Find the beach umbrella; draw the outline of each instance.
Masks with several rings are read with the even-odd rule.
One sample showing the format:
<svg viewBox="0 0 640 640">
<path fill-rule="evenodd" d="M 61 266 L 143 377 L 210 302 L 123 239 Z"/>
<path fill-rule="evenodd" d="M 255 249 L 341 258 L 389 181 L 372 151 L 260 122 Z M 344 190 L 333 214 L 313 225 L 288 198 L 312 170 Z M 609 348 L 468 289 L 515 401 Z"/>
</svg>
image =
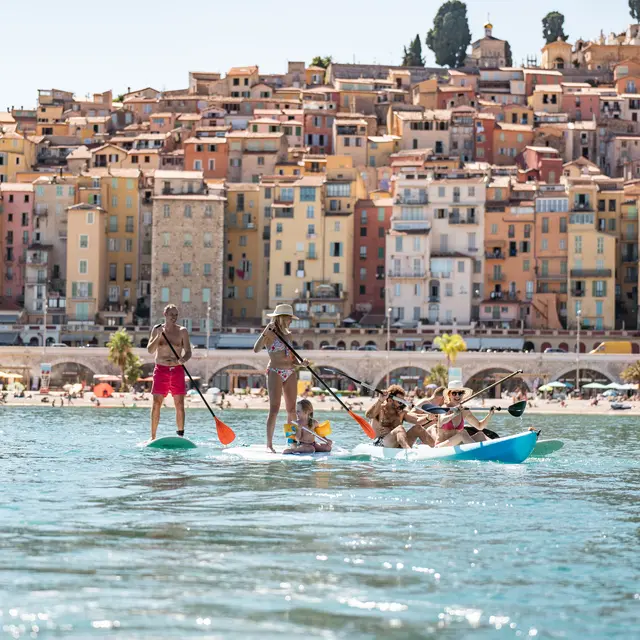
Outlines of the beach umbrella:
<svg viewBox="0 0 640 640">
<path fill-rule="evenodd" d="M 638 388 L 638 384 L 628 383 L 623 385 L 620 387 L 624 390 L 637 390 Z"/>
<path fill-rule="evenodd" d="M 23 377 L 22 375 L 15 373 L 8 372 L 5 377 L 9 378 L 10 379 L 22 379 Z"/>
<path fill-rule="evenodd" d="M 593 382 L 582 386 L 583 389 L 606 389 L 607 387 L 601 383 Z"/>
<path fill-rule="evenodd" d="M 607 397 L 614 396 L 618 395 L 618 390 L 613 389 L 609 389 L 605 391 L 604 391 L 603 395 Z"/>
<path fill-rule="evenodd" d="M 550 383 L 546 386 L 548 386 L 552 388 L 566 388 L 567 386 L 566 384 L 559 381 L 555 381 Z"/>
<path fill-rule="evenodd" d="M 63 390 L 65 391 L 69 391 L 72 389 L 73 385 L 69 383 L 63 385 Z"/>
<path fill-rule="evenodd" d="M 105 382 L 101 382 L 93 387 L 93 392 L 96 397 L 100 398 L 107 397 L 111 397 L 114 391 L 112 386 Z"/>
<path fill-rule="evenodd" d="M 612 382 L 606 386 L 606 389 L 613 390 L 624 390 L 625 386 L 615 382 Z"/>
<path fill-rule="evenodd" d="M 538 391 L 546 392 L 553 391 L 553 387 L 550 385 L 546 384 L 539 387 L 538 386 Z"/>
<path fill-rule="evenodd" d="M 94 377 L 96 379 L 100 381 L 98 382 L 120 382 L 121 380 L 121 376 L 117 376 L 112 374 L 95 374 Z"/>
</svg>

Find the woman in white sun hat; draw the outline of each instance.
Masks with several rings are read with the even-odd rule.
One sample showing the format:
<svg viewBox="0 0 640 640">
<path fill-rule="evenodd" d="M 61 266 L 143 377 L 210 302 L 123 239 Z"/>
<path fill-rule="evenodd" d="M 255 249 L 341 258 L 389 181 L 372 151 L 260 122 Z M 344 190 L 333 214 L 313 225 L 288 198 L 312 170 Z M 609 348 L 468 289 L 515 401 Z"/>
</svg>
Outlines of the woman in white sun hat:
<svg viewBox="0 0 640 640">
<path fill-rule="evenodd" d="M 451 409 L 446 415 L 439 416 L 437 426 L 430 427 L 431 434 L 435 441 L 437 447 L 451 446 L 483 441 L 490 439 L 481 431 L 487 426 L 496 409 L 492 407 L 488 415 L 482 420 L 478 420 L 469 410 L 460 405 L 473 395 L 473 391 L 465 386 L 459 381 L 451 381 L 443 392 L 444 406 Z M 465 428 L 465 424 L 475 427 L 478 431 L 474 436 L 469 435 Z"/>
<path fill-rule="evenodd" d="M 270 359 L 266 370 L 267 384 L 269 399 L 269 413 L 267 421 L 267 448 L 275 452 L 273 445 L 273 436 L 283 394 L 284 396 L 288 423 L 296 422 L 297 377 L 294 366 L 296 362 L 293 355 L 280 338 L 278 334 L 285 338 L 290 334 L 289 327 L 293 319 L 298 319 L 293 313 L 292 305 L 286 304 L 278 304 L 273 312 L 266 315 L 273 319 L 264 330 L 254 345 L 254 352 L 258 353 L 263 347 L 267 350 Z"/>
</svg>

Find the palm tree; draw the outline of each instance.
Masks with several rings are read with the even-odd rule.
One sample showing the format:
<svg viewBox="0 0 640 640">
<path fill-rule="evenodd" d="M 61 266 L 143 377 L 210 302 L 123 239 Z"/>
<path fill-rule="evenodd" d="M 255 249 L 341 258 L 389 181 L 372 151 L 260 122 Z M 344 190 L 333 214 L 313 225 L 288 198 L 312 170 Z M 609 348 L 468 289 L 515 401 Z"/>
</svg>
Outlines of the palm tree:
<svg viewBox="0 0 640 640">
<path fill-rule="evenodd" d="M 450 335 L 445 333 L 441 336 L 436 337 L 433 342 L 434 346 L 440 349 L 445 355 L 447 359 L 447 366 L 449 367 L 455 363 L 458 353 L 466 351 L 466 344 L 463 339 L 459 334 L 452 334 Z"/>
<path fill-rule="evenodd" d="M 438 364 L 431 368 L 428 374 L 427 379 L 429 384 L 434 384 L 437 386 L 446 386 L 448 381 L 448 372 L 446 367 L 442 364 Z"/>
<path fill-rule="evenodd" d="M 108 360 L 115 365 L 121 370 L 122 378 L 120 391 L 124 391 L 126 387 L 126 369 L 131 360 L 134 345 L 132 340 L 125 328 L 121 328 L 112 335 L 107 345 L 109 351 L 108 356 Z"/>
<path fill-rule="evenodd" d="M 622 379 L 629 383 L 640 384 L 640 361 L 638 361 L 632 365 L 628 366 L 621 374 Z"/>
<path fill-rule="evenodd" d="M 142 375 L 142 370 L 143 362 L 138 356 L 131 352 L 126 365 L 125 371 L 126 381 L 129 386 L 133 386 Z"/>
</svg>

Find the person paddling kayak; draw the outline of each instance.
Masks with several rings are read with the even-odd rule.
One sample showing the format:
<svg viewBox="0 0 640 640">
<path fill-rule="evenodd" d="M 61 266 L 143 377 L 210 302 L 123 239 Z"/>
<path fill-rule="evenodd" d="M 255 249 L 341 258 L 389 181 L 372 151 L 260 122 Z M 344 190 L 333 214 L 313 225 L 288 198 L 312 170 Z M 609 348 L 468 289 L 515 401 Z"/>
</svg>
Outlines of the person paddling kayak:
<svg viewBox="0 0 640 640">
<path fill-rule="evenodd" d="M 185 372 L 183 366 L 192 356 L 189 334 L 185 327 L 177 324 L 179 312 L 175 304 L 168 304 L 164 310 L 165 323 L 156 325 L 152 330 L 147 348 L 149 353 L 155 354 L 155 363 L 152 387 L 153 403 L 151 413 L 151 440 L 155 440 L 160 417 L 160 411 L 164 400 L 169 392 L 173 398 L 176 412 L 177 436 L 184 436 L 185 422 L 185 413 L 184 400 L 186 395 Z M 175 356 L 167 341 L 168 339 L 179 357 Z"/>
<path fill-rule="evenodd" d="M 377 437 L 372 444 L 378 446 L 392 448 L 401 448 L 410 449 L 419 438 L 425 445 L 434 446 L 434 441 L 427 431 L 424 426 L 434 419 L 431 415 L 419 415 L 409 411 L 403 401 L 406 392 L 400 385 L 391 385 L 366 412 L 366 418 L 370 420 Z M 404 421 L 414 424 L 407 431 L 403 425 Z"/>
</svg>

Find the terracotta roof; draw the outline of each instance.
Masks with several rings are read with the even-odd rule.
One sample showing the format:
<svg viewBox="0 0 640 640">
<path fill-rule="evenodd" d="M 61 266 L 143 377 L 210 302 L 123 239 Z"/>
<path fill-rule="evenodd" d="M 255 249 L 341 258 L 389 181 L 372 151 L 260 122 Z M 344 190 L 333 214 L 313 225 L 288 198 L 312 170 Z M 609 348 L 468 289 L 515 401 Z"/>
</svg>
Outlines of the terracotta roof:
<svg viewBox="0 0 640 640">
<path fill-rule="evenodd" d="M 258 72 L 258 66 L 250 66 L 246 67 L 233 67 L 227 72 L 227 76 L 240 75 L 251 75 Z"/>
<path fill-rule="evenodd" d="M 0 190 L 3 192 L 33 192 L 33 185 L 29 183 L 16 183 L 4 182 L 0 184 Z"/>
</svg>

